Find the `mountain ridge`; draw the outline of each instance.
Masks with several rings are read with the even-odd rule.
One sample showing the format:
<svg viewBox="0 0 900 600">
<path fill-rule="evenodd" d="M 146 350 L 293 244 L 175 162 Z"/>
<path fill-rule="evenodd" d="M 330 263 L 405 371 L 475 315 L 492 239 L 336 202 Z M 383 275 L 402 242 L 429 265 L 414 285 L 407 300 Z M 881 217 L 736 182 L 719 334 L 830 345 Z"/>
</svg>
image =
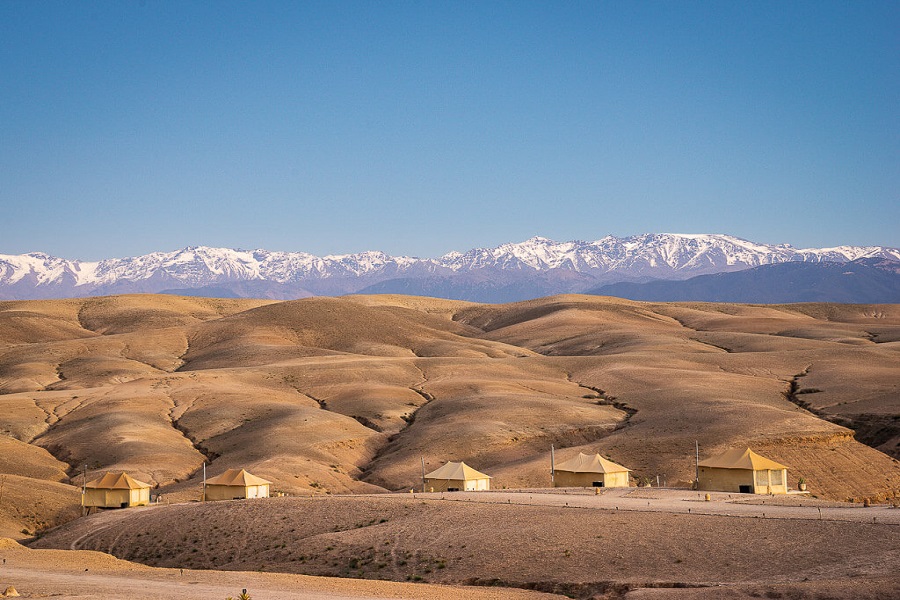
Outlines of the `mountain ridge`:
<svg viewBox="0 0 900 600">
<path fill-rule="evenodd" d="M 656 280 L 642 283 L 630 282 L 617 282 L 589 290 L 590 294 L 623 298 L 638 301 L 661 302 L 717 302 L 763 304 L 805 303 L 814 302 L 869 304 L 900 304 L 900 262 L 876 258 L 863 258 L 844 263 L 829 262 L 817 263 L 794 262 L 765 265 L 739 271 L 702 275 L 683 280 Z"/>
<path fill-rule="evenodd" d="M 213 289 L 240 296 L 248 293 L 277 300 L 319 295 L 337 295 L 377 290 L 393 293 L 392 282 L 406 290 L 418 280 L 443 281 L 444 297 L 460 296 L 453 290 L 460 285 L 467 290 L 463 299 L 482 301 L 481 287 L 491 288 L 490 302 L 513 301 L 555 293 L 582 292 L 604 284 L 655 279 L 679 279 L 789 262 L 848 262 L 868 257 L 900 261 L 900 249 L 881 246 L 844 246 L 798 249 L 786 244 L 778 245 L 762 244 L 723 234 L 675 234 L 661 233 L 624 237 L 607 236 L 595 241 L 558 241 L 536 236 L 523 242 L 502 244 L 493 248 L 476 248 L 463 252 L 450 252 L 438 258 L 394 256 L 378 251 L 318 256 L 309 253 L 191 246 L 171 252 L 156 252 L 134 257 L 84 261 L 55 257 L 42 252 L 0 256 L 0 299 L 31 299 L 94 296 L 134 292 L 188 293 L 192 290 Z M 497 281 L 502 281 L 509 290 L 497 292 Z M 531 290 L 528 285 L 537 278 L 541 282 Z"/>
</svg>

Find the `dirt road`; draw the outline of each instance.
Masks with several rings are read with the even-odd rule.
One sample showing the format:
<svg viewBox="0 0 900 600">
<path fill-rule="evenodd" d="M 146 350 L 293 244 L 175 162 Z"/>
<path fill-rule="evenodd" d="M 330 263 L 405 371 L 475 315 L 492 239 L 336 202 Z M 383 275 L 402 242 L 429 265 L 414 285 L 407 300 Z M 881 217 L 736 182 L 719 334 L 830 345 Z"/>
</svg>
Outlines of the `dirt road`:
<svg viewBox="0 0 900 600">
<path fill-rule="evenodd" d="M 592 489 L 573 488 L 569 489 L 541 489 L 480 492 L 418 493 L 405 495 L 429 500 L 440 499 L 450 502 L 473 502 L 543 506 L 565 506 L 578 508 L 680 514 L 714 515 L 735 517 L 838 521 L 900 525 L 900 509 L 885 505 L 866 507 L 862 505 L 818 500 L 805 495 L 771 496 L 710 492 L 710 501 L 705 500 L 706 493 L 686 490 L 654 488 L 609 488 L 596 495 Z"/>
</svg>

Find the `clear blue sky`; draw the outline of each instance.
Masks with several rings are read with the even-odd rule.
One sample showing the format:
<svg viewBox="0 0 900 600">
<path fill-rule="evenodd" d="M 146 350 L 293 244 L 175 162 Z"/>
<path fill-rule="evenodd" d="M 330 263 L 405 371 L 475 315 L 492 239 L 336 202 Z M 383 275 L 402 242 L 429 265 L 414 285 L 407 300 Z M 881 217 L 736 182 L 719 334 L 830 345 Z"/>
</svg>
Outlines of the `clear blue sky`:
<svg viewBox="0 0 900 600">
<path fill-rule="evenodd" d="M 900 2 L 556 2 L 187 2 L 55 2 L 2 0 L 0 15 L 0 254 L 39 250 L 71 258 L 119 257 L 197 245 L 334 253 L 379 249 L 394 254 L 429 256 L 541 235 L 562 241 L 652 232 L 727 233 L 758 241 L 807 247 L 842 244 L 900 246 Z"/>
</svg>

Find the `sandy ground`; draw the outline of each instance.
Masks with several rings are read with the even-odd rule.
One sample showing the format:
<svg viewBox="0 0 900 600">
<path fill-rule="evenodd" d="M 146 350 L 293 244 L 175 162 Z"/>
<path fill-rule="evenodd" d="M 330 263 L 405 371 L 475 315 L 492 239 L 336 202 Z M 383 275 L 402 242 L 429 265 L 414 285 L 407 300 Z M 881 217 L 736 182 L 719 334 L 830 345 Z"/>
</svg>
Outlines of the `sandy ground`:
<svg viewBox="0 0 900 600">
<path fill-rule="evenodd" d="M 61 600 L 104 599 L 157 600 L 161 598 L 192 600 L 202 598 L 211 600 L 237 596 L 245 588 L 254 600 L 357 600 L 381 598 L 414 599 L 437 598 L 452 600 L 482 600 L 555 598 L 559 596 L 521 590 L 440 586 L 434 585 L 352 580 L 285 574 L 209 571 L 152 568 L 116 559 L 101 553 L 85 551 L 30 550 L 0 539 L 0 598 L 10 585 L 24 598 L 50 597 Z"/>
<path fill-rule="evenodd" d="M 100 513 L 59 528 L 34 543 L 33 547 L 102 551 L 153 566 L 276 572 L 334 577 L 424 581 L 452 585 L 494 585 L 564 594 L 578 598 L 624 598 L 641 591 L 685 597 L 895 598 L 900 587 L 900 510 L 884 506 L 865 508 L 809 498 L 712 494 L 709 503 L 687 490 L 632 488 L 604 490 L 599 496 L 582 489 L 429 494 L 418 493 L 267 499 L 263 500 L 180 504 Z M 869 590 L 847 589 L 844 581 L 864 579 Z M 714 588 L 731 595 L 711 595 Z"/>
</svg>

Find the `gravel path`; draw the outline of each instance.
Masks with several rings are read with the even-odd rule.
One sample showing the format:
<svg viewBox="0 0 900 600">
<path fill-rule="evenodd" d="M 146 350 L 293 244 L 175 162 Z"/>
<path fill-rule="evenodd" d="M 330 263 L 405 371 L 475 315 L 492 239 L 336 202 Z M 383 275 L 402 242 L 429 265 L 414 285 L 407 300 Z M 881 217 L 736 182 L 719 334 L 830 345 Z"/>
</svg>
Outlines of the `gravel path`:
<svg viewBox="0 0 900 600">
<path fill-rule="evenodd" d="M 694 514 L 754 518 L 838 521 L 900 525 L 900 510 L 887 505 L 864 507 L 860 504 L 838 503 L 818 500 L 805 495 L 775 496 L 757 496 L 741 494 L 710 493 L 710 501 L 705 500 L 706 493 L 686 490 L 651 488 L 608 488 L 599 494 L 580 488 L 552 490 L 547 489 L 476 492 L 432 493 L 405 494 L 405 496 L 432 500 L 549 506 L 562 506 L 611 510 L 681 514 Z"/>
</svg>

